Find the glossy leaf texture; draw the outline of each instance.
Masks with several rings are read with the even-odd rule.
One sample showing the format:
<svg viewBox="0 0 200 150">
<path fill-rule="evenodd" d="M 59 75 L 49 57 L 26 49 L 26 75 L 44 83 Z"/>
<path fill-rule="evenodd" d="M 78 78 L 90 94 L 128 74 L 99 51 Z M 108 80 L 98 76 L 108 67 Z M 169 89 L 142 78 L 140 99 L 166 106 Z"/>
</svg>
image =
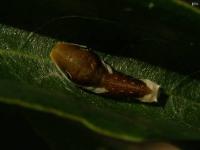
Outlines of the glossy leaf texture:
<svg viewBox="0 0 200 150">
<path fill-rule="evenodd" d="M 109 136 L 131 141 L 139 141 L 157 139 L 166 139 L 171 140 L 176 139 L 200 139 L 200 117 L 199 113 L 200 107 L 200 89 L 198 57 L 200 45 L 197 36 L 200 31 L 196 28 L 200 23 L 200 13 L 198 9 L 193 8 L 187 4 L 180 1 L 156 1 L 147 1 L 143 2 L 131 1 L 130 2 L 132 8 L 126 8 L 127 13 L 137 6 L 144 8 L 143 14 L 153 9 L 150 13 L 156 20 L 156 12 L 160 12 L 165 17 L 160 20 L 161 23 L 150 22 L 150 24 L 157 24 L 157 29 L 144 24 L 141 28 L 139 23 L 134 26 L 137 34 L 142 35 L 143 42 L 136 43 L 136 49 L 142 49 L 133 52 L 129 50 L 129 53 L 134 54 L 129 56 L 121 54 L 127 52 L 128 50 L 123 51 L 118 50 L 117 55 L 112 51 L 96 51 L 102 59 L 118 71 L 139 78 L 146 78 L 154 81 L 160 84 L 166 95 L 161 97 L 160 101 L 166 101 L 166 104 L 156 105 L 148 105 L 135 102 L 135 99 L 127 100 L 126 98 L 122 99 L 108 98 L 88 93 L 79 89 L 65 79 L 58 71 L 50 59 L 49 54 L 53 46 L 58 40 L 31 32 L 3 25 L 0 26 L 0 101 L 3 103 L 12 104 L 43 112 L 50 113 L 66 119 L 71 119 L 80 122 L 90 129 L 99 133 Z M 189 21 L 180 28 L 176 26 L 182 24 L 184 15 Z M 149 18 L 139 21 L 149 23 Z M 131 22 L 128 27 L 132 33 L 133 28 L 131 28 Z M 170 19 L 173 21 L 166 25 L 165 23 Z M 129 48 L 135 44 L 130 42 Z M 193 27 L 190 31 L 187 27 Z M 176 8 L 177 13 L 173 14 Z M 179 16 L 180 19 L 176 21 Z"/>
</svg>

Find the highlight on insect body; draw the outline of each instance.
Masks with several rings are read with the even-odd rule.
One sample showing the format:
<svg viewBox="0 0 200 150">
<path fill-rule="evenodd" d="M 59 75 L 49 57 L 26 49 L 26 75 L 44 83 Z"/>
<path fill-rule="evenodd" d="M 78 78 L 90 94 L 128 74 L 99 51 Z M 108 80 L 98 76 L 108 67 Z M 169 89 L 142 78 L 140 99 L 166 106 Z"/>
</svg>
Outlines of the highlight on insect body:
<svg viewBox="0 0 200 150">
<path fill-rule="evenodd" d="M 53 48 L 50 54 L 51 59 L 57 67 L 64 75 L 66 77 L 76 85 L 79 87 L 97 94 L 103 95 L 107 95 L 115 97 L 118 96 L 124 96 L 136 99 L 140 101 L 149 103 L 153 102 L 157 102 L 160 86 L 156 83 L 147 79 L 137 79 L 133 77 L 120 73 L 114 70 L 92 51 L 88 50 L 86 46 L 76 44 L 61 42 L 57 42 Z"/>
</svg>

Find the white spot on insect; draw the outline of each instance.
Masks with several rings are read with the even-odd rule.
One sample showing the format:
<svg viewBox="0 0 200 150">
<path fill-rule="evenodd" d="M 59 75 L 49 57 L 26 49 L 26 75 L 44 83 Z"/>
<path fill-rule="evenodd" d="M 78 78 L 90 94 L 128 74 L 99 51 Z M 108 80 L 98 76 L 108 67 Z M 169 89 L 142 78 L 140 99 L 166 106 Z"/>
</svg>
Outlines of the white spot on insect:
<svg viewBox="0 0 200 150">
<path fill-rule="evenodd" d="M 102 93 L 106 93 L 109 92 L 106 88 L 102 87 L 82 87 L 90 91 L 98 94 Z"/>
<path fill-rule="evenodd" d="M 83 45 L 77 45 L 80 46 L 81 48 L 85 48 L 83 49 L 88 50 L 87 46 Z"/>
<path fill-rule="evenodd" d="M 66 44 L 76 46 L 80 48 L 82 49 L 80 50 L 89 51 L 88 47 L 86 45 L 82 45 L 68 42 L 67 43 L 65 42 L 58 42 L 61 44 Z"/>
<path fill-rule="evenodd" d="M 91 64 L 91 67 L 94 71 L 95 68 L 94 64 Z"/>
<path fill-rule="evenodd" d="M 113 71 L 111 67 L 102 60 L 101 61 L 102 63 L 109 73 L 109 74 L 113 74 Z"/>
<path fill-rule="evenodd" d="M 74 45 L 74 46 L 77 46 L 84 49 L 87 49 L 88 50 L 86 45 L 80 45 L 81 44 L 69 43 L 70 42 L 66 43 L 66 42 L 63 42 L 64 44 Z M 61 42 L 62 43 L 62 42 Z"/>
<path fill-rule="evenodd" d="M 73 62 L 73 58 L 69 58 L 69 61 L 72 62 Z"/>
<path fill-rule="evenodd" d="M 151 93 L 144 96 L 140 98 L 138 98 L 140 101 L 145 102 L 150 102 L 148 103 L 153 102 L 157 102 L 157 97 L 158 99 L 159 93 L 160 85 L 159 85 L 156 83 L 147 79 L 140 79 L 145 83 L 146 83 L 147 86 L 150 90 L 151 88 Z"/>
</svg>

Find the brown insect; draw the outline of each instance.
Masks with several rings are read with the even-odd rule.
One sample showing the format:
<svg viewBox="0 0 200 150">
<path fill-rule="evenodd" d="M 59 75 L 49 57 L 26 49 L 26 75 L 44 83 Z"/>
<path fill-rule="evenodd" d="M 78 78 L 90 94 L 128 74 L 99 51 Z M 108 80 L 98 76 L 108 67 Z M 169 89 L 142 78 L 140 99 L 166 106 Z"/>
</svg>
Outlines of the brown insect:
<svg viewBox="0 0 200 150">
<path fill-rule="evenodd" d="M 157 102 L 158 95 L 160 86 L 154 82 L 147 79 L 137 79 L 133 77 L 120 73 L 114 70 L 94 53 L 92 51 L 88 50 L 86 46 L 75 44 L 69 43 L 60 42 L 56 43 L 51 52 L 50 55 L 51 58 L 59 70 L 71 81 L 77 85 L 77 86 L 93 92 L 99 94 L 114 96 L 121 96 L 132 97 L 137 99 L 143 102 Z"/>
</svg>

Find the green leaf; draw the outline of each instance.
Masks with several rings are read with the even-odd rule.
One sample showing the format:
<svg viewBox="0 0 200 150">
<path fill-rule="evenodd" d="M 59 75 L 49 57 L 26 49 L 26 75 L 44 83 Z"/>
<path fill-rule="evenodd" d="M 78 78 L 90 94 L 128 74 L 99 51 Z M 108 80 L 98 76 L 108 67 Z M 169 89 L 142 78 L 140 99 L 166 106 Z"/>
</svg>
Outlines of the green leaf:
<svg viewBox="0 0 200 150">
<path fill-rule="evenodd" d="M 200 31 L 196 29 L 200 23 L 199 10 L 191 7 L 180 1 L 151 1 L 155 7 L 149 8 L 149 1 L 147 0 L 145 2 L 135 3 L 140 1 L 131 1 L 131 8 L 137 9 L 136 5 L 145 13 L 149 12 L 156 21 L 157 13 L 160 12 L 164 18 L 161 18 L 159 23 L 157 22 L 151 23 L 149 19 L 141 21 L 139 17 L 135 19 L 140 22 L 132 28 L 133 20 L 128 26 L 130 32 L 135 31 L 145 37 L 150 38 L 150 40 L 144 39 L 143 43 L 137 45 L 141 52 L 138 51 L 132 52 L 137 57 L 124 57 L 119 51 L 120 57 L 108 51 L 104 52 L 97 52 L 104 60 L 117 70 L 126 74 L 139 78 L 147 78 L 160 84 L 167 94 L 165 106 L 157 106 L 131 102 L 127 102 L 123 99 L 119 100 L 103 97 L 85 92 L 77 88 L 62 77 L 49 58 L 49 54 L 52 47 L 57 41 L 49 37 L 45 37 L 32 32 L 28 32 L 3 25 L 0 26 L 0 101 L 3 103 L 12 104 L 36 110 L 54 114 L 63 118 L 73 119 L 82 123 L 89 128 L 102 134 L 126 140 L 135 141 L 139 141 L 157 139 L 200 139 L 200 118 L 199 114 L 200 102 L 200 87 L 197 58 L 199 53 L 198 49 L 200 48 L 198 37 Z M 139 28 L 142 22 L 148 24 L 158 25 L 154 29 L 146 24 Z M 188 22 L 181 27 L 175 25 L 181 25 L 184 19 L 188 19 Z M 169 62 L 162 62 L 162 58 L 167 57 Z M 182 68 L 178 68 L 183 64 L 190 64 Z M 172 45 L 173 41 L 177 41 L 176 45 Z M 191 30 L 184 31 L 191 26 Z M 173 22 L 168 22 L 170 18 Z M 171 51 L 171 46 L 175 51 Z M 151 41 L 154 44 L 150 45 Z M 184 18 L 180 17 L 187 16 Z"/>
</svg>

